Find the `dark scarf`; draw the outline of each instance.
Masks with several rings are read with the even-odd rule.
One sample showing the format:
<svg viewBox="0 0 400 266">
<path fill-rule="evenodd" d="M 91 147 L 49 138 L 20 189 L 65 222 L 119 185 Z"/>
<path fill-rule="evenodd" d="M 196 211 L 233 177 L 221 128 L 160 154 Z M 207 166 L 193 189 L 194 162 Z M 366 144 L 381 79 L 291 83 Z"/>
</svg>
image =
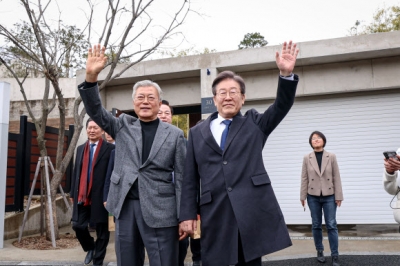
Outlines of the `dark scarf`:
<svg viewBox="0 0 400 266">
<path fill-rule="evenodd" d="M 93 180 L 93 172 L 94 166 L 95 164 L 102 145 L 103 140 L 100 138 L 99 142 L 97 144 L 96 150 L 92 160 L 90 179 L 89 186 L 88 188 L 87 180 L 87 176 L 89 164 L 90 145 L 90 141 L 87 141 L 84 150 L 82 166 L 80 178 L 79 192 L 78 197 L 78 203 L 82 202 L 84 206 L 87 206 L 91 204 L 91 199 L 90 194 L 92 186 Z"/>
</svg>

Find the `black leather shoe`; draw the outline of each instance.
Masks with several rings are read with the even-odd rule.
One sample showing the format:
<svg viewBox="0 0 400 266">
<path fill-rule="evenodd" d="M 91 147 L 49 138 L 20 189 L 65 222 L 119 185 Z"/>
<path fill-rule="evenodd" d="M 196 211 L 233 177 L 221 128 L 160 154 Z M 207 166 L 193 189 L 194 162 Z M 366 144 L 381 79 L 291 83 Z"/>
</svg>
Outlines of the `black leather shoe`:
<svg viewBox="0 0 400 266">
<path fill-rule="evenodd" d="M 332 259 L 332 266 L 340 266 L 338 256 L 333 256 Z"/>
<path fill-rule="evenodd" d="M 317 260 L 321 263 L 325 263 L 326 260 L 324 256 L 323 251 L 317 251 Z"/>
<path fill-rule="evenodd" d="M 84 261 L 84 264 L 87 265 L 91 263 L 93 259 L 94 254 L 94 250 L 91 250 L 87 251 L 87 254 Z"/>
</svg>

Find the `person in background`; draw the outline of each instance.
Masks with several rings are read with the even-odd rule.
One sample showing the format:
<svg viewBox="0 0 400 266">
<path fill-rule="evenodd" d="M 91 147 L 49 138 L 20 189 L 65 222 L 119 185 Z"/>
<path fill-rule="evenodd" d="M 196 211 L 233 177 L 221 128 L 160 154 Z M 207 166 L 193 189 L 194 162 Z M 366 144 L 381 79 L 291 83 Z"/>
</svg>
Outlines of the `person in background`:
<svg viewBox="0 0 400 266">
<path fill-rule="evenodd" d="M 158 116 L 158 118 L 162 121 L 167 123 L 172 124 L 172 122 L 173 108 L 170 106 L 168 101 L 166 100 L 162 100 L 162 103 L 159 109 Z"/>
<path fill-rule="evenodd" d="M 384 159 L 384 164 L 383 183 L 385 191 L 391 195 L 397 195 L 397 199 L 396 206 L 393 210 L 394 220 L 400 224 L 400 179 L 399 175 L 400 165 L 400 157 L 398 154 L 400 153 L 400 149 L 398 149 L 397 154 L 395 158 Z M 400 226 L 399 231 L 400 233 Z"/>
<path fill-rule="evenodd" d="M 110 234 L 108 230 L 108 213 L 103 205 L 102 198 L 107 167 L 111 152 L 115 145 L 105 142 L 102 137 L 103 131 L 93 120 L 88 119 L 86 125 L 86 129 L 88 137 L 88 141 L 77 148 L 76 156 L 71 184 L 71 201 L 73 202 L 72 227 L 83 249 L 87 254 L 84 260 L 84 264 L 87 265 L 93 261 L 93 265 L 102 265 L 105 257 Z M 88 227 L 89 222 L 94 222 L 97 237 L 96 242 L 89 232 Z"/>
<path fill-rule="evenodd" d="M 322 132 L 314 131 L 309 138 L 309 144 L 314 151 L 304 156 L 301 177 L 300 200 L 303 208 L 307 200 L 311 214 L 312 222 L 312 232 L 315 245 L 317 252 L 317 260 L 323 264 L 326 260 L 323 253 L 324 252 L 322 229 L 322 215 L 324 215 L 331 252 L 332 262 L 332 266 L 339 266 L 338 239 L 338 233 L 336 217 L 336 213 L 337 207 L 340 207 L 343 200 L 343 196 L 341 180 L 339 169 L 335 154 L 328 152 L 324 150 L 327 141 L 325 136 Z"/>
</svg>

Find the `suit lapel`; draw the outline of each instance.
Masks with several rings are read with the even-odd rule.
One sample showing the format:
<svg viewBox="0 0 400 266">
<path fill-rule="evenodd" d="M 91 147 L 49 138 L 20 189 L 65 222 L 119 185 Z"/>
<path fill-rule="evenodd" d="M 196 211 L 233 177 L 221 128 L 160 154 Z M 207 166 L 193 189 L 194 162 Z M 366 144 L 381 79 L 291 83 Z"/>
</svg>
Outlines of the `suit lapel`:
<svg viewBox="0 0 400 266">
<path fill-rule="evenodd" d="M 329 153 L 324 150 L 322 158 L 321 167 L 321 176 L 322 176 L 327 166 L 330 159 L 329 157 Z"/>
<path fill-rule="evenodd" d="M 86 143 L 78 147 L 77 151 L 77 155 L 76 162 L 78 162 L 78 168 L 79 172 L 77 173 L 80 178 L 80 175 L 83 163 L 83 157 L 85 145 L 88 143 L 86 141 Z"/>
<path fill-rule="evenodd" d="M 317 160 L 314 152 L 310 153 L 310 162 L 316 173 L 320 176 L 321 176 L 321 172 L 320 172 Z"/>
<path fill-rule="evenodd" d="M 233 119 L 229 129 L 228 135 L 226 140 L 224 152 L 229 148 L 229 146 L 241 128 L 246 119 L 242 116 L 243 115 L 239 112 Z"/>
<path fill-rule="evenodd" d="M 211 131 L 210 126 L 211 121 L 217 117 L 218 113 L 216 112 L 210 116 L 208 117 L 206 121 L 205 121 L 200 125 L 201 127 L 201 133 L 206 143 L 216 152 L 222 155 L 222 151 L 221 149 L 215 140 L 214 136 L 213 136 Z"/>
<path fill-rule="evenodd" d="M 140 121 L 138 118 L 137 120 L 133 121 L 131 125 L 129 127 L 129 135 L 130 133 L 134 141 L 135 142 L 131 144 L 136 147 L 137 150 L 137 154 L 139 155 L 139 162 L 142 162 L 142 132 L 141 128 Z"/>
<path fill-rule="evenodd" d="M 101 158 L 104 154 L 107 149 L 108 146 L 106 141 L 103 141 L 102 146 L 101 144 L 100 150 L 97 156 L 96 161 L 94 165 L 94 168 L 97 164 L 101 159 Z"/>
<path fill-rule="evenodd" d="M 164 123 L 160 121 L 155 135 L 154 139 L 149 155 L 147 159 L 144 163 L 140 168 L 142 168 L 148 165 L 150 161 L 152 161 L 155 156 L 158 152 L 162 146 L 166 139 L 170 133 L 170 131 L 167 124 L 164 124 Z"/>
</svg>

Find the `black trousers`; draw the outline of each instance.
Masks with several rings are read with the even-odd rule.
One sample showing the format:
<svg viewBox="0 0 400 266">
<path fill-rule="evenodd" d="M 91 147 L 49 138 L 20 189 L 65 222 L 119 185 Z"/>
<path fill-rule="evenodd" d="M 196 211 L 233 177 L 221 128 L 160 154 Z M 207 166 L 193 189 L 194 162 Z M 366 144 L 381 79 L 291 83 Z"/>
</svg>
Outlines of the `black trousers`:
<svg viewBox="0 0 400 266">
<path fill-rule="evenodd" d="M 94 250 L 93 265 L 102 265 L 105 257 L 106 253 L 107 246 L 109 241 L 110 233 L 108 230 L 108 223 L 96 223 L 96 242 L 90 234 L 88 227 L 89 221 L 90 223 L 91 206 L 86 206 L 78 205 L 78 221 L 73 223 L 72 229 L 76 232 L 76 236 L 82 247 L 84 251 Z"/>
<path fill-rule="evenodd" d="M 201 261 L 201 244 L 200 239 L 194 239 L 190 238 L 190 247 L 192 255 L 192 261 Z"/>
</svg>

